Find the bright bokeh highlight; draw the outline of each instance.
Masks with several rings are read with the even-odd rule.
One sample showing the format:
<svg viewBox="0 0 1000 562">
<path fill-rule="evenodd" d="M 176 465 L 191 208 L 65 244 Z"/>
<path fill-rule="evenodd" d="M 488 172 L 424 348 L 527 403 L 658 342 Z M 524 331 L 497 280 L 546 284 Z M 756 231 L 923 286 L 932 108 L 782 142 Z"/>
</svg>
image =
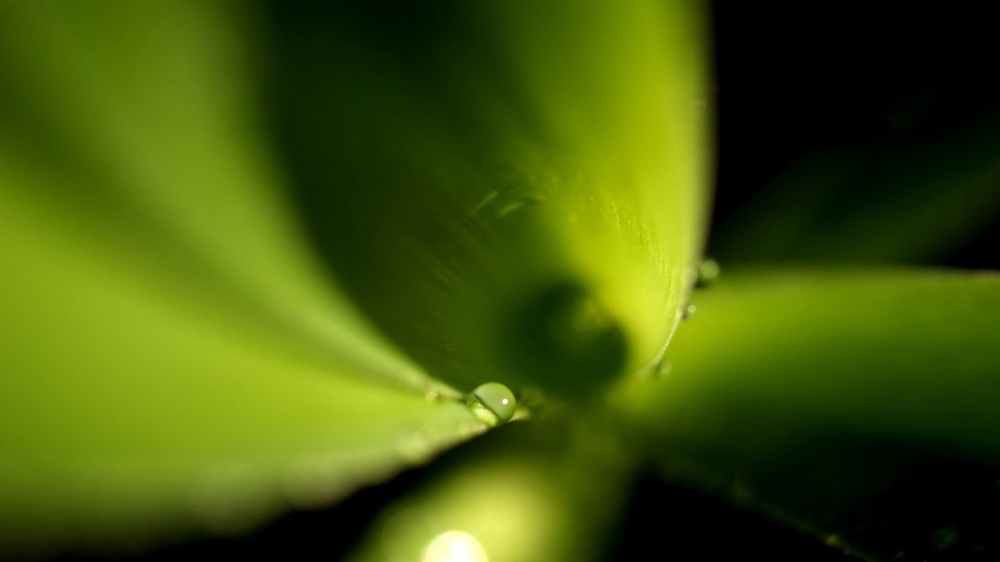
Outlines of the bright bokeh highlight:
<svg viewBox="0 0 1000 562">
<path fill-rule="evenodd" d="M 427 547 L 422 562 L 488 562 L 488 558 L 482 546 L 474 536 L 462 531 L 449 531 L 436 536 Z"/>
</svg>

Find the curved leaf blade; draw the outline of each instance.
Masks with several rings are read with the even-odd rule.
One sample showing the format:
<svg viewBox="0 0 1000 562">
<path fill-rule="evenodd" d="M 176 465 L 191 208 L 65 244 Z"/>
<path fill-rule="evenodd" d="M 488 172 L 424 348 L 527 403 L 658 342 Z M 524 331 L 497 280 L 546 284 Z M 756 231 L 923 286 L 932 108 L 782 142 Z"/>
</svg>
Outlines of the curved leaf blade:
<svg viewBox="0 0 1000 562">
<path fill-rule="evenodd" d="M 342 274 L 344 285 L 375 322 L 429 370 L 466 390 L 486 381 L 500 381 L 515 389 L 529 383 L 559 393 L 580 394 L 653 360 L 676 324 L 701 244 L 707 183 L 708 128 L 702 3 L 687 0 L 669 3 L 483 2 L 391 5 L 269 2 L 275 27 L 278 60 L 272 98 L 300 206 L 318 246 Z M 575 300 L 581 313 L 562 339 L 546 330 L 551 309 L 572 309 Z M 587 330 L 609 336 L 597 346 L 586 343 Z"/>
<path fill-rule="evenodd" d="M 334 284 L 309 245 L 287 196 L 288 189 L 264 129 L 253 42 L 260 36 L 252 4 L 237 7 L 221 2 L 166 2 L 147 7 L 85 2 L 7 3 L 0 12 L 5 32 L 0 40 L 0 146 L 4 160 L 4 189 L 26 206 L 20 212 L 81 231 L 107 252 L 138 256 L 150 275 L 170 279 L 244 314 L 247 323 L 282 325 L 299 340 L 337 357 L 353 355 L 399 383 L 419 387 L 429 383 L 412 363 L 403 359 L 372 329 Z M 7 238 L 18 237 L 11 226 Z"/>
<path fill-rule="evenodd" d="M 407 560 L 447 561 L 449 551 L 468 549 L 465 560 L 472 562 L 555 562 L 598 560 L 605 553 L 614 518 L 621 512 L 627 499 L 627 484 L 634 462 L 609 430 L 592 419 L 581 422 L 557 438 L 552 426 L 535 425 L 509 428 L 484 438 L 435 467 L 438 471 L 431 480 L 387 509 L 373 526 L 351 560 L 369 562 Z"/>
<path fill-rule="evenodd" d="M 432 380 L 369 325 L 325 273 L 300 232 L 260 123 L 249 52 L 253 16 L 225 3 L 167 2 L 146 6 L 97 2 L 8 3 L 0 10 L 0 276 L 0 551 L 114 546 L 132 548 L 163 537 L 199 531 L 235 533 L 285 508 L 326 503 L 484 430 L 451 389 Z"/>
<path fill-rule="evenodd" d="M 0 496 L 1 542 L 49 542 L 61 537 L 115 535 L 122 537 L 150 523 L 170 527 L 174 520 L 191 522 L 190 494 L 216 466 L 236 466 L 237 476 L 250 478 L 250 487 L 232 492 L 234 502 L 268 499 L 259 516 L 270 515 L 285 502 L 275 485 L 299 463 L 318 463 L 314 480 L 294 483 L 300 495 L 335 487 L 335 496 L 431 454 L 484 429 L 461 403 L 451 400 L 428 402 L 423 391 L 392 384 L 379 371 L 380 365 L 367 366 L 349 355 L 339 359 L 300 342 L 280 326 L 249 323 L 241 312 L 208 300 L 182 275 L 144 275 L 141 255 L 120 256 L 92 243 L 84 232 L 61 232 L 67 225 L 35 224 L 4 192 L 0 197 L 5 234 L 0 240 L 0 257 L 6 265 L 0 277 L 0 354 L 4 375 L 0 380 Z M 208 498 L 229 486 L 223 478 L 203 485 Z M 221 519 L 233 512 L 223 500 Z"/>
<path fill-rule="evenodd" d="M 814 154 L 793 165 L 733 218 L 719 225 L 713 239 L 714 254 L 728 262 L 883 263 L 930 264 L 960 247 L 993 223 L 1000 212 L 1000 180 L 996 179 L 1000 156 L 1000 119 L 994 117 L 969 129 L 932 142 L 912 143 L 900 146 L 863 145 Z"/>
<path fill-rule="evenodd" d="M 663 460 L 670 475 L 719 492 L 823 536 L 831 544 L 859 549 L 881 560 L 906 551 L 919 560 L 922 552 L 973 552 L 977 547 L 989 548 L 989 532 L 975 530 L 1000 514 L 995 479 L 1000 459 L 1000 276 L 990 273 L 891 270 L 878 272 L 831 271 L 730 274 L 724 282 L 695 296 L 699 312 L 679 334 L 668 358 L 674 367 L 664 380 L 633 380 L 616 398 L 622 417 L 654 455 Z M 974 483 L 956 499 L 940 501 L 940 490 L 956 477 Z M 953 545 L 930 539 L 938 530 L 957 526 L 961 540 Z"/>
</svg>

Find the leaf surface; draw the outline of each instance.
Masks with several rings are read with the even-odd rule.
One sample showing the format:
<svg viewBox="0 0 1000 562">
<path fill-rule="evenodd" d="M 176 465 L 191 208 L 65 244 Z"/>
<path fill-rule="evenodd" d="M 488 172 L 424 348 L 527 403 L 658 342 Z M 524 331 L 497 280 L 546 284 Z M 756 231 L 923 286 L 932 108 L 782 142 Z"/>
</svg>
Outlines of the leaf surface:
<svg viewBox="0 0 1000 562">
<path fill-rule="evenodd" d="M 548 562 L 600 560 L 613 530 L 613 522 L 625 505 L 633 460 L 621 447 L 609 427 L 588 419 L 563 432 L 550 425 L 516 423 L 477 441 L 469 447 L 442 459 L 433 478 L 387 509 L 371 529 L 353 558 L 355 562 L 418 560 L 445 562 L 456 559 L 471 562 Z"/>
<path fill-rule="evenodd" d="M 151 538 L 196 530 L 233 534 L 289 506 L 322 505 L 484 430 L 451 389 L 431 379 L 366 322 L 315 257 L 286 197 L 286 185 L 263 132 L 254 65 L 254 11 L 224 3 L 166 2 L 143 6 L 100 2 L 9 2 L 0 7 L 0 219 L 0 531 L 0 549 L 80 547 L 80 543 L 130 548 Z"/>
<path fill-rule="evenodd" d="M 581 393 L 653 360 L 676 324 L 701 242 L 707 185 L 708 121 L 703 18 L 700 2 L 642 2 L 453 2 L 395 5 L 268 2 L 275 30 L 277 68 L 271 98 L 285 157 L 295 178 L 295 195 L 318 247 L 343 276 L 344 286 L 380 327 L 429 370 L 464 389 L 495 380 L 515 389 L 529 383 L 561 393 Z"/>
<path fill-rule="evenodd" d="M 891 270 L 874 272 L 828 271 L 729 274 L 723 283 L 695 295 L 698 312 L 679 333 L 668 356 L 673 369 L 661 380 L 633 380 L 616 398 L 622 417 L 654 455 L 664 461 L 668 475 L 721 493 L 825 537 L 831 544 L 851 546 L 887 559 L 904 550 L 915 558 L 943 549 L 933 534 L 956 524 L 961 539 L 951 552 L 976 552 L 975 548 L 997 548 L 982 527 L 1000 515 L 1000 497 L 994 485 L 1000 456 L 1000 278 L 994 273 L 971 274 L 951 271 Z M 961 489 L 947 487 L 965 481 Z"/>
</svg>

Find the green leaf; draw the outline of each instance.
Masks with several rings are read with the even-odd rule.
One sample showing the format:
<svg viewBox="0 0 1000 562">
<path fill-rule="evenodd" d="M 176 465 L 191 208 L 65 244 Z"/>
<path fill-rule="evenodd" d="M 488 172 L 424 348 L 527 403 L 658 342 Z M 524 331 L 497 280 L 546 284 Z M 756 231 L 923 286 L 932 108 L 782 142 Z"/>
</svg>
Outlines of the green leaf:
<svg viewBox="0 0 1000 562">
<path fill-rule="evenodd" d="M 219 3 L 165 2 L 154 7 L 122 6 L 100 2 L 12 3 L 0 12 L 6 32 L 0 40 L 0 136 L 4 192 L 26 220 L 49 223 L 66 231 L 79 230 L 104 252 L 140 256 L 142 265 L 130 264 L 131 275 L 147 274 L 203 294 L 206 299 L 256 317 L 255 323 L 283 324 L 303 341 L 341 356 L 347 352 L 376 364 L 402 382 L 419 385 L 422 378 L 401 374 L 412 367 L 388 357 L 375 332 L 360 319 L 347 298 L 334 288 L 306 242 L 264 130 L 248 43 L 255 37 L 249 14 L 227 10 Z M 32 239 L 19 236 L 10 225 L 6 238 L 27 248 Z"/>
<path fill-rule="evenodd" d="M 623 421 L 637 433 L 640 442 L 663 461 L 671 477 L 685 479 L 820 533 L 833 533 L 882 493 L 893 488 L 910 468 L 906 458 L 921 458 L 995 470 L 1000 463 L 1000 318 L 1000 275 L 937 271 L 892 270 L 876 272 L 830 271 L 727 274 L 723 282 L 696 295 L 697 314 L 680 330 L 667 356 L 673 368 L 665 378 L 634 379 L 615 398 Z"/>
<path fill-rule="evenodd" d="M 160 536 L 194 531 L 237 532 L 289 506 L 321 505 L 484 430 L 450 388 L 434 381 L 369 326 L 325 272 L 298 226 L 261 124 L 251 57 L 252 17 L 225 3 L 165 2 L 142 6 L 102 2 L 5 3 L 0 9 L 0 219 L 0 537 L 0 550 L 111 544 L 128 547 Z"/>
<path fill-rule="evenodd" d="M 276 67 L 272 95 L 283 150 L 295 178 L 296 193 L 314 239 L 342 277 L 345 287 L 379 326 L 430 371 L 468 391 L 485 381 L 499 381 L 515 389 L 530 383 L 560 393 L 581 393 L 653 360 L 677 322 L 703 234 L 708 152 L 703 16 L 699 2 L 548 2 L 514 1 L 369 4 L 291 3 L 269 2 L 275 27 Z"/>
<path fill-rule="evenodd" d="M 614 520 L 624 506 L 632 460 L 607 427 L 585 420 L 571 429 L 543 424 L 514 424 L 483 438 L 444 461 L 433 478 L 390 507 L 376 520 L 352 560 L 356 562 L 389 562 L 415 560 L 446 562 L 453 560 L 472 562 L 557 562 L 601 560 Z"/>
<path fill-rule="evenodd" d="M 967 242 L 1000 214 L 1000 182 L 997 178 L 1000 143 L 1000 119 L 994 117 L 966 130 L 929 142 L 888 145 L 862 145 L 813 154 L 786 170 L 775 182 L 712 235 L 716 256 L 728 262 L 772 262 L 781 261 L 859 263 L 932 263 Z"/>
</svg>

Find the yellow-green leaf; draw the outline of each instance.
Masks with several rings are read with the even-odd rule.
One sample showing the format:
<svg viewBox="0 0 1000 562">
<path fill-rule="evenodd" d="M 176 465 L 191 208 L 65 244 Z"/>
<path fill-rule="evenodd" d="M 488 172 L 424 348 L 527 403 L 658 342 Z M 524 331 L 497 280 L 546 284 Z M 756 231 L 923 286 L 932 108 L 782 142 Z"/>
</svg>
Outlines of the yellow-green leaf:
<svg viewBox="0 0 1000 562">
<path fill-rule="evenodd" d="M 516 389 L 528 383 L 571 394 L 588 390 L 654 359 L 677 322 L 700 245 L 706 190 L 707 121 L 703 15 L 698 2 L 495 2 L 390 4 L 270 3 L 277 44 L 273 98 L 285 155 L 293 170 L 300 207 L 316 240 L 352 294 L 375 322 L 432 372 L 466 389 L 494 379 Z"/>
<path fill-rule="evenodd" d="M 613 532 L 612 522 L 627 500 L 627 480 L 633 459 L 615 440 L 608 426 L 581 419 L 570 432 L 553 431 L 553 426 L 508 427 L 443 460 L 434 478 L 386 509 L 367 534 L 352 559 L 357 562 L 399 562 L 417 560 L 428 562 L 581 562 L 601 559 Z"/>
<path fill-rule="evenodd" d="M 919 528 L 890 529 L 892 519 L 872 519 L 872 510 L 885 509 L 884 495 L 906 485 L 911 495 L 941 482 L 915 480 L 911 474 L 930 466 L 954 466 L 949 472 L 935 468 L 935 474 L 987 474 L 977 493 L 995 495 L 995 475 L 1000 462 L 1000 330 L 1000 275 L 918 270 L 730 273 L 717 285 L 695 295 L 698 313 L 680 330 L 667 358 L 672 366 L 665 377 L 629 381 L 615 398 L 622 418 L 643 448 L 664 462 L 668 474 L 752 505 L 803 528 L 827 534 L 830 544 L 851 546 L 851 534 L 887 542 L 889 549 L 905 547 L 888 540 L 895 533 L 918 533 Z M 962 514 L 942 513 L 940 517 L 962 524 Z M 915 518 L 912 508 L 899 516 Z M 926 538 L 907 536 L 917 543 Z M 895 549 L 879 553 L 891 557 Z"/>
<path fill-rule="evenodd" d="M 449 388 L 436 382 L 382 338 L 355 309 L 314 256 L 286 197 L 286 184 L 264 133 L 252 61 L 253 19 L 244 6 L 201 1 L 136 4 L 103 2 L 6 2 L 0 10 L 0 222 L 0 550 L 135 544 L 167 535 L 197 531 L 235 533 L 285 508 L 321 505 L 486 429 Z"/>
</svg>

